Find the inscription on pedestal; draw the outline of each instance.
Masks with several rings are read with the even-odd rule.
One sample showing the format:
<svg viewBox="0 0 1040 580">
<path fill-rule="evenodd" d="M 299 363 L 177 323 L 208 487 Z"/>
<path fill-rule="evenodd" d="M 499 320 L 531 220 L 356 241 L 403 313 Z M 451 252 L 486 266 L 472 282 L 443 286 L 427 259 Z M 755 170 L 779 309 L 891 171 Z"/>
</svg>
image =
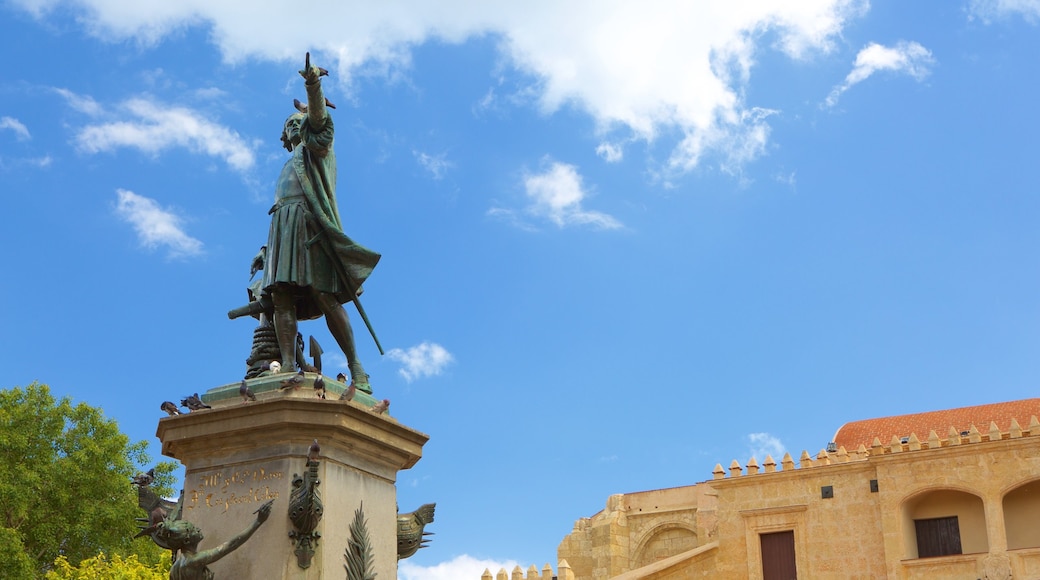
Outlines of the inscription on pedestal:
<svg viewBox="0 0 1040 580">
<path fill-rule="evenodd" d="M 194 483 L 194 487 L 186 492 L 184 510 L 215 510 L 220 514 L 226 513 L 234 506 L 241 504 L 262 503 L 279 497 L 279 493 L 276 489 L 284 478 L 284 472 L 266 467 L 260 466 L 255 468 L 236 470 L 225 469 L 199 473 L 188 478 L 188 482 Z"/>
</svg>

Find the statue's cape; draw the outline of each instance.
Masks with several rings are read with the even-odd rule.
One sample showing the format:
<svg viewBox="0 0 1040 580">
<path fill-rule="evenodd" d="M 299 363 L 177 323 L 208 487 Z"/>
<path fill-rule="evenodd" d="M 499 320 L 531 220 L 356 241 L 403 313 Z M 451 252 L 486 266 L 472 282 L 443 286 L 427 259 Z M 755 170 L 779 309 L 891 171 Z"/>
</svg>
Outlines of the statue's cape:
<svg viewBox="0 0 1040 580">
<path fill-rule="evenodd" d="M 369 276 L 381 257 L 378 253 L 359 245 L 344 233 L 336 199 L 336 161 L 332 146 L 334 131 L 332 119 L 326 115 L 325 126 L 319 131 L 312 131 L 308 119 L 304 119 L 300 130 L 302 147 L 294 154 L 293 163 L 313 217 L 321 227 L 322 234 L 308 243 L 323 244 L 335 264 L 340 281 L 346 288 L 338 297 L 341 303 L 352 300 L 356 291 Z"/>
</svg>

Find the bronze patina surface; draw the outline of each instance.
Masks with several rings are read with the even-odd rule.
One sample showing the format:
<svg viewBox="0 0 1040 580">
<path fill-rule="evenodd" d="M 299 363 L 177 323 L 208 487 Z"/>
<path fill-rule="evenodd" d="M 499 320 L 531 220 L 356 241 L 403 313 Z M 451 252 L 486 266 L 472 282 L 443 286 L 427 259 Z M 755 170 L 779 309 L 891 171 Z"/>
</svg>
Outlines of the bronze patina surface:
<svg viewBox="0 0 1040 580">
<path fill-rule="evenodd" d="M 381 255 L 356 243 L 344 233 L 336 197 L 337 168 L 333 145 L 335 128 L 328 111 L 332 106 L 324 96 L 320 78 L 328 72 L 311 64 L 309 52 L 302 71 L 308 104 L 297 103 L 298 112 L 289 116 L 283 127 L 281 140 L 292 156 L 285 164 L 277 181 L 267 243 L 251 263 L 252 272 L 263 270 L 252 309 L 245 307 L 232 312 L 261 315 L 261 322 L 270 313 L 278 346 L 283 372 L 292 371 L 297 363 L 297 321 L 323 317 L 347 360 L 352 381 L 360 391 L 371 393 L 368 378 L 358 357 L 352 329 L 343 303 L 354 302 L 367 325 L 367 319 L 358 299 L 362 283 L 370 276 Z"/>
</svg>

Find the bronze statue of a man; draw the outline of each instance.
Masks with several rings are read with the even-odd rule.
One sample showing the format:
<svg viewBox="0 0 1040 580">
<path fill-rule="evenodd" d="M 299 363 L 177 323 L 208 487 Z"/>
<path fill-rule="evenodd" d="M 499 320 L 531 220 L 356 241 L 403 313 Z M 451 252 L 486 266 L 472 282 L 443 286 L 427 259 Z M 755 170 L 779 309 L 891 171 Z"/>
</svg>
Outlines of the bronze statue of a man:
<svg viewBox="0 0 1040 580">
<path fill-rule="evenodd" d="M 328 72 L 310 64 L 309 52 L 305 69 L 301 71 L 307 94 L 307 106 L 297 103 L 298 112 L 290 116 L 284 124 L 281 140 L 292 156 L 285 164 L 277 181 L 275 203 L 269 212 L 272 217 L 263 265 L 262 291 L 270 297 L 273 304 L 273 322 L 280 352 L 282 369 L 289 370 L 295 368 L 296 356 L 297 321 L 325 317 L 329 329 L 346 357 L 352 380 L 358 390 L 371 393 L 368 377 L 358 358 L 351 326 L 343 304 L 356 299 L 364 282 L 377 264 L 380 255 L 357 244 L 343 233 L 336 197 L 336 163 L 333 148 L 334 127 L 321 86 L 320 78 Z"/>
</svg>

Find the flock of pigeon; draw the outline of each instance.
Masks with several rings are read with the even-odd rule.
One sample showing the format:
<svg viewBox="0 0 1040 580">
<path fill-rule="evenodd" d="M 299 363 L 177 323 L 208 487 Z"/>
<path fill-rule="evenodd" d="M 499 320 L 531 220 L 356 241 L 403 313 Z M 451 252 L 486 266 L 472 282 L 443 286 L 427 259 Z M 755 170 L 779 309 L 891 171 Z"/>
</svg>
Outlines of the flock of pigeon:
<svg viewBox="0 0 1040 580">
<path fill-rule="evenodd" d="M 280 391 L 299 390 L 305 382 L 305 372 L 301 370 L 280 382 Z M 191 412 L 212 408 L 201 400 L 197 392 L 181 400 L 180 407 L 185 407 Z M 257 398 L 243 378 L 239 388 L 239 393 L 244 403 L 256 402 Z M 326 387 L 324 377 L 319 373 L 315 379 L 313 385 L 317 398 L 326 399 Z M 163 401 L 161 409 L 171 416 L 183 414 L 178 406 L 170 401 Z M 389 399 L 384 399 L 375 403 L 369 410 L 377 414 L 385 413 L 388 409 L 390 404 Z M 338 400 L 342 402 L 350 402 L 356 394 L 355 384 L 351 383 L 341 395 Z M 274 373 L 280 370 L 280 365 L 275 369 L 276 362 L 271 362 L 271 369 Z"/>
</svg>

